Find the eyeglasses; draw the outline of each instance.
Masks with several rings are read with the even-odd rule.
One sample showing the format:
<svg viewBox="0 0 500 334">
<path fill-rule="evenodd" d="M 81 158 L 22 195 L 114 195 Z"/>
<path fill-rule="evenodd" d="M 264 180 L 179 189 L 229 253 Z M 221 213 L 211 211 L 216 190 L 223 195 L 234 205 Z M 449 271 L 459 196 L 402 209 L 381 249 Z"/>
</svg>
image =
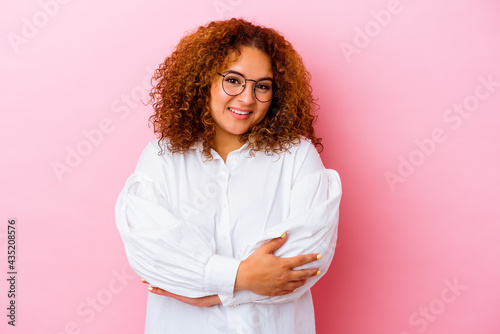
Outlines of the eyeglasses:
<svg viewBox="0 0 500 334">
<path fill-rule="evenodd" d="M 255 82 L 253 89 L 254 95 L 257 100 L 261 102 L 267 102 L 271 101 L 274 95 L 273 82 L 271 79 L 264 79 L 258 80 L 247 79 L 242 75 L 238 73 L 234 72 L 229 72 L 225 74 L 218 73 L 222 78 L 222 87 L 225 93 L 231 96 L 236 96 L 242 93 L 245 89 L 247 81 L 251 81 Z"/>
</svg>

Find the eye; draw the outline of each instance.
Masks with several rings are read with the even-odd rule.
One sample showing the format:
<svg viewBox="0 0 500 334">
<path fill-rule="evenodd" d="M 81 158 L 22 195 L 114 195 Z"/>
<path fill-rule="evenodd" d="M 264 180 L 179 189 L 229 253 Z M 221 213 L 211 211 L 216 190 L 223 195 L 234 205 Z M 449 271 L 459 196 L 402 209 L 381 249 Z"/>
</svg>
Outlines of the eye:
<svg viewBox="0 0 500 334">
<path fill-rule="evenodd" d="M 237 77 L 233 76 L 229 76 L 229 75 L 225 77 L 225 81 L 229 83 L 234 85 L 241 84 L 241 79 Z"/>
<path fill-rule="evenodd" d="M 257 89 L 261 91 L 267 91 L 271 89 L 272 89 L 272 84 L 269 82 L 258 82 L 255 87 Z"/>
</svg>

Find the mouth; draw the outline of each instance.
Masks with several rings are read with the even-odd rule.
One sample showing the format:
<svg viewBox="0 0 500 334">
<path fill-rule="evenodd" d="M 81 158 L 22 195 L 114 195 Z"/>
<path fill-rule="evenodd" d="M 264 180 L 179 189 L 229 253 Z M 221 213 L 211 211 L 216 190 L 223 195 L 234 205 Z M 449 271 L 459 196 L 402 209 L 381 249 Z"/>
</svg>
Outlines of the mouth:
<svg viewBox="0 0 500 334">
<path fill-rule="evenodd" d="M 233 113 L 240 115 L 248 115 L 252 112 L 250 111 L 245 111 L 239 110 L 229 107 L 228 109 Z"/>
</svg>

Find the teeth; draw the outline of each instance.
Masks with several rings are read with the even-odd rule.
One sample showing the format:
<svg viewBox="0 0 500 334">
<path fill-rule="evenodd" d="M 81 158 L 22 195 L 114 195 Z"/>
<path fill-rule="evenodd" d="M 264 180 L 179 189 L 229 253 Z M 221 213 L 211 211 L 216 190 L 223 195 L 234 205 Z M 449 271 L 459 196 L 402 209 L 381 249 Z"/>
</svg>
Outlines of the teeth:
<svg viewBox="0 0 500 334">
<path fill-rule="evenodd" d="M 247 115 L 251 113 L 249 112 L 244 112 L 240 111 L 230 108 L 229 109 L 229 110 L 237 114 L 242 115 Z"/>
</svg>

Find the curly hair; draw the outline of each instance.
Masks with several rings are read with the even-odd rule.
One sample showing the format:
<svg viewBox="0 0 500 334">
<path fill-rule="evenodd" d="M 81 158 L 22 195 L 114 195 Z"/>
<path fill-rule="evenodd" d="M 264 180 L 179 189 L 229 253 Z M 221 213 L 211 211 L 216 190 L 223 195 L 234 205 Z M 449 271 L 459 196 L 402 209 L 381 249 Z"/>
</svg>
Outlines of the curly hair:
<svg viewBox="0 0 500 334">
<path fill-rule="evenodd" d="M 240 54 L 239 48 L 245 46 L 255 48 L 270 56 L 276 91 L 268 111 L 264 119 L 240 136 L 240 140 L 249 144 L 250 152 L 263 151 L 269 155 L 288 149 L 303 136 L 309 139 L 320 153 L 323 148 L 320 138 L 316 138 L 313 126 L 317 118 L 315 112 L 317 105 L 314 100 L 310 83 L 310 76 L 300 56 L 283 36 L 272 29 L 253 24 L 245 20 L 233 18 L 229 20 L 212 22 L 183 37 L 173 52 L 156 70 L 153 77 L 154 83 L 150 95 L 154 113 L 149 120 L 153 126 L 154 132 L 166 140 L 168 151 L 183 153 L 196 142 L 203 141 L 203 158 L 212 159 L 211 150 L 215 135 L 215 126 L 210 109 L 210 88 L 218 73 L 223 71 L 233 53 Z"/>
</svg>

